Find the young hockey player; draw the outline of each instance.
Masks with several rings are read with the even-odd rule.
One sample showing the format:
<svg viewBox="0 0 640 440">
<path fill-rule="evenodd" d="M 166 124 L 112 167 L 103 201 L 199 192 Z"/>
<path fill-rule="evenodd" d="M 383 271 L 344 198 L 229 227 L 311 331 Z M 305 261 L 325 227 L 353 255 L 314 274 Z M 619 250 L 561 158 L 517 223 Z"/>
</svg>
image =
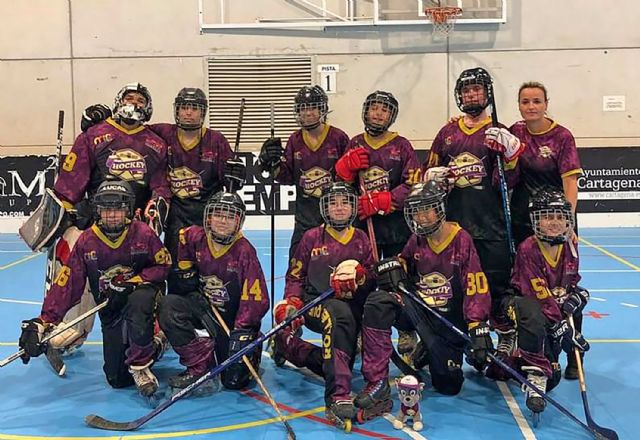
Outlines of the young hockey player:
<svg viewBox="0 0 640 440">
<path fill-rule="evenodd" d="M 415 306 L 411 300 L 397 293 L 399 284 L 413 291 L 430 306 L 461 330 L 468 333 L 472 341 L 467 360 L 480 371 L 486 364 L 486 353 L 493 348 L 487 323 L 491 306 L 489 286 L 469 234 L 456 223 L 445 221 L 445 208 L 446 189 L 436 182 L 415 185 L 405 201 L 404 210 L 406 222 L 413 233 L 398 259 L 387 259 L 380 262 L 375 268 L 379 290 L 370 294 L 365 305 L 363 321 L 363 358 L 362 371 L 367 384 L 355 399 L 356 406 L 363 408 L 374 407 L 389 398 L 389 361 L 392 349 L 391 340 L 391 325 L 405 330 L 416 329 L 421 340 L 414 354 L 414 366 L 419 369 L 428 364 L 435 391 L 447 395 L 459 394 L 464 380 L 462 365 L 465 342 L 431 314 Z"/>
<path fill-rule="evenodd" d="M 222 362 L 252 342 L 258 335 L 262 318 L 269 309 L 269 297 L 267 293 L 264 276 L 255 249 L 241 232 L 245 216 L 245 205 L 236 193 L 220 192 L 212 196 L 205 206 L 203 226 L 191 226 L 180 231 L 178 252 L 179 256 L 177 278 L 174 288 L 161 300 L 159 318 L 160 325 L 187 370 L 169 379 L 169 386 L 174 389 L 183 389 L 213 368 L 217 362 Z M 240 361 L 224 370 L 221 383 L 228 389 L 240 389 L 246 387 L 251 379 L 248 368 Z M 211 307 L 216 307 L 231 330 L 230 336 L 212 326 Z M 261 356 L 261 349 L 256 349 L 249 357 L 257 371 Z M 196 334 L 195 329 L 206 329 L 210 337 L 203 337 Z"/>
<path fill-rule="evenodd" d="M 320 203 L 320 212 L 325 223 L 306 231 L 296 249 L 287 273 L 284 300 L 277 304 L 274 311 L 276 322 L 281 322 L 315 297 L 331 287 L 335 292 L 335 298 L 328 299 L 321 305 L 311 310 L 291 328 L 285 329 L 276 336 L 277 344 L 282 356 L 298 367 L 306 367 L 325 379 L 326 418 L 344 430 L 350 430 L 351 420 L 357 416 L 350 394 L 352 371 L 364 302 L 373 285 L 370 274 L 370 269 L 373 262 L 370 242 L 363 231 L 352 226 L 357 213 L 357 201 L 355 191 L 345 182 L 336 182 L 324 188 Z M 303 323 L 311 330 L 322 334 L 322 348 L 314 345 L 297 336 L 295 330 Z M 359 414 L 358 419 L 368 418 L 372 414 Z"/>
<path fill-rule="evenodd" d="M 576 320 L 580 315 L 589 298 L 589 292 L 577 285 L 580 280 L 578 254 L 572 242 L 573 220 L 572 206 L 561 190 L 550 187 L 543 187 L 531 199 L 529 210 L 535 234 L 522 242 L 518 248 L 511 281 L 518 296 L 505 298 L 503 305 L 517 333 L 517 343 L 510 347 L 498 347 L 497 354 L 522 371 L 532 383 L 546 393 L 559 383 L 561 375 L 558 357 L 562 350 L 575 357 L 574 348 L 582 352 L 589 350 L 589 345 L 579 331 L 569 325 L 567 319 L 570 315 Z M 526 406 L 537 415 L 544 410 L 546 402 L 536 391 L 527 388 Z M 493 364 L 487 371 L 487 376 L 503 380 L 509 377 Z"/>
<path fill-rule="evenodd" d="M 326 119 L 329 112 L 328 97 L 322 88 L 318 85 L 301 87 L 295 98 L 294 111 L 298 123 L 301 128 L 290 135 L 283 151 L 280 138 L 271 138 L 265 141 L 261 149 L 259 160 L 263 170 L 268 170 L 273 178 L 280 184 L 296 185 L 295 224 L 288 256 L 292 258 L 296 247 L 305 231 L 320 225 L 322 221 L 318 201 L 324 187 L 334 181 L 334 167 L 337 160 L 344 152 L 349 141 L 348 136 L 340 129 L 326 123 Z"/>
<path fill-rule="evenodd" d="M 362 106 L 362 119 L 366 130 L 349 141 L 349 149 L 340 159 L 336 165 L 336 174 L 343 180 L 360 186 L 358 206 L 360 220 L 371 219 L 375 233 L 376 246 L 379 254 L 385 257 L 396 256 L 402 249 L 410 236 L 410 232 L 402 218 L 402 206 L 412 184 L 416 183 L 420 168 L 417 156 L 410 142 L 395 132 L 390 132 L 389 129 L 395 121 L 399 112 L 399 103 L 391 93 L 384 91 L 376 91 L 367 96 Z M 414 333 L 401 331 L 399 337 L 398 350 L 401 355 L 413 351 L 417 339 Z"/>
<path fill-rule="evenodd" d="M 62 266 L 44 302 L 40 316 L 23 322 L 19 344 L 25 351 L 24 363 L 39 355 L 47 348 L 41 342 L 44 336 L 62 322 L 63 318 L 72 307 L 79 303 L 87 283 L 96 304 L 108 299 L 108 305 L 99 312 L 103 337 L 104 372 L 108 383 L 115 388 L 127 387 L 135 383 L 141 395 L 149 397 L 157 390 L 158 382 L 150 368 L 161 349 L 154 341 L 153 325 L 155 304 L 171 266 L 171 260 L 168 252 L 154 232 L 144 223 L 133 220 L 134 195 L 129 184 L 123 181 L 105 181 L 98 187 L 92 200 L 95 211 L 96 222 L 81 234 L 71 252 L 66 264 Z"/>
</svg>

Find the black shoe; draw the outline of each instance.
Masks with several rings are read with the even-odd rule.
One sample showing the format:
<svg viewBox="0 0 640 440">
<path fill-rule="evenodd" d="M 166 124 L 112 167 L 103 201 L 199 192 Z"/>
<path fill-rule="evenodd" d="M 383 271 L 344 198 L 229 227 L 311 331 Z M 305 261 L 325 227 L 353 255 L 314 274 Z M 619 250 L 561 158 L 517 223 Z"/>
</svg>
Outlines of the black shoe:
<svg viewBox="0 0 640 440">
<path fill-rule="evenodd" d="M 568 380 L 577 380 L 579 377 L 578 370 L 577 366 L 573 365 L 568 365 L 565 369 L 564 374 L 564 378 Z"/>
</svg>

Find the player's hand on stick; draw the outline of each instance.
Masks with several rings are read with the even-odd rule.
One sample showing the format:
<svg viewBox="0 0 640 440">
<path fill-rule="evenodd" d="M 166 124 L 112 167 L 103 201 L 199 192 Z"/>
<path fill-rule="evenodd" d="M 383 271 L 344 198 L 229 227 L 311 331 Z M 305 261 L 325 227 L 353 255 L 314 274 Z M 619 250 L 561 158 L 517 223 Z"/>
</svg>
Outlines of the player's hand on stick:
<svg viewBox="0 0 640 440">
<path fill-rule="evenodd" d="M 373 191 L 359 196 L 358 203 L 358 214 L 360 219 L 363 220 L 374 215 L 384 215 L 389 214 L 392 210 L 392 194 L 388 191 Z"/>
<path fill-rule="evenodd" d="M 273 138 L 273 137 L 266 140 L 262 145 L 259 156 L 259 162 L 261 170 L 272 172 L 281 162 L 284 151 L 282 147 L 282 143 L 280 138 Z"/>
<path fill-rule="evenodd" d="M 567 316 L 572 316 L 576 314 L 582 313 L 582 311 L 586 305 L 590 297 L 589 291 L 577 285 L 571 287 L 567 297 L 562 305 L 562 309 L 563 313 Z"/>
<path fill-rule="evenodd" d="M 336 174 L 343 180 L 347 182 L 353 182 L 355 179 L 359 171 L 369 168 L 369 152 L 362 146 L 352 149 L 351 149 L 344 153 L 342 157 L 336 162 L 335 166 Z"/>
<path fill-rule="evenodd" d="M 489 325 L 485 322 L 475 322 L 469 324 L 469 335 L 471 339 L 471 349 L 468 360 L 471 365 L 479 371 L 483 371 L 487 364 L 487 353 L 493 350 L 493 344 L 491 338 Z"/>
<path fill-rule="evenodd" d="M 45 335 L 45 331 L 47 330 L 47 325 L 39 318 L 35 318 L 22 321 L 21 326 L 21 334 L 19 340 L 19 347 L 25 350 L 25 354 L 21 358 L 24 364 L 28 363 L 31 357 L 37 357 L 45 351 L 46 347 L 42 345 L 42 341 Z"/>
<path fill-rule="evenodd" d="M 454 186 L 456 177 L 452 168 L 448 167 L 439 166 L 439 167 L 428 168 L 425 172 L 422 179 L 424 183 L 431 181 L 434 181 L 441 184 L 449 193 Z"/>
<path fill-rule="evenodd" d="M 226 161 L 224 165 L 223 173 L 229 190 L 237 191 L 242 188 L 246 180 L 246 167 L 244 163 L 238 158 L 234 158 Z"/>
<path fill-rule="evenodd" d="M 330 277 L 330 285 L 334 290 L 336 299 L 351 299 L 359 286 L 363 285 L 366 279 L 366 269 L 356 259 L 350 259 L 341 262 L 334 270 Z"/>
<path fill-rule="evenodd" d="M 377 263 L 374 268 L 374 271 L 379 289 L 392 293 L 398 292 L 401 284 L 406 286 L 407 282 L 407 274 L 400 261 L 396 258 L 386 258 Z"/>
<path fill-rule="evenodd" d="M 504 155 L 504 156 L 507 161 L 511 161 L 518 157 L 524 150 L 524 144 L 520 141 L 518 137 L 509 132 L 506 128 L 491 127 L 486 130 L 484 143 L 487 148 L 498 152 Z"/>
<path fill-rule="evenodd" d="M 274 316 L 276 324 L 279 324 L 289 317 L 295 315 L 304 305 L 301 299 L 297 297 L 289 297 L 277 303 L 274 308 Z M 304 317 L 301 316 L 291 322 L 290 326 L 293 333 L 304 324 Z"/>
<path fill-rule="evenodd" d="M 82 132 L 86 132 L 89 128 L 103 121 L 112 116 L 112 112 L 110 108 L 103 104 L 95 104 L 90 106 L 85 109 L 82 115 L 81 124 L 81 128 Z"/>
<path fill-rule="evenodd" d="M 573 352 L 574 348 L 579 350 L 581 352 L 585 352 L 589 350 L 590 346 L 588 342 L 584 338 L 582 334 L 569 325 L 568 320 L 562 320 L 551 326 L 551 333 L 554 340 L 559 343 L 563 351 L 570 354 Z"/>
<path fill-rule="evenodd" d="M 157 197 L 150 199 L 145 208 L 144 213 L 144 217 L 146 222 L 156 233 L 159 237 L 163 233 L 164 227 L 167 221 L 169 208 L 169 203 L 162 197 Z"/>
</svg>

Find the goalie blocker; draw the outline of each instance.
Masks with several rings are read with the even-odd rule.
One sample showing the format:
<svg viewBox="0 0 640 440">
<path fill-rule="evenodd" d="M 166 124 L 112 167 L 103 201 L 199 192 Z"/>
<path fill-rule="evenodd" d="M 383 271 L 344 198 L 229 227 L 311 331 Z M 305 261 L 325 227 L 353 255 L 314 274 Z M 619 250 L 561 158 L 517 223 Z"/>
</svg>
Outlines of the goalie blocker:
<svg viewBox="0 0 640 440">
<path fill-rule="evenodd" d="M 55 240 L 61 236 L 67 227 L 69 227 L 72 223 L 71 219 L 62 202 L 51 189 L 47 188 L 42 198 L 40 203 L 36 209 L 19 229 L 19 234 L 32 251 L 38 252 L 51 246 Z"/>
</svg>

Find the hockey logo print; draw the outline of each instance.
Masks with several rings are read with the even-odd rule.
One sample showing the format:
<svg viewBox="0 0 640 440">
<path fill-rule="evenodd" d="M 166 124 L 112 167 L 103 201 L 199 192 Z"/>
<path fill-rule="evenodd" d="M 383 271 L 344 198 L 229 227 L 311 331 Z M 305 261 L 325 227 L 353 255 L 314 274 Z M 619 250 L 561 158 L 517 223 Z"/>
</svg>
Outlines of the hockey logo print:
<svg viewBox="0 0 640 440">
<path fill-rule="evenodd" d="M 389 189 L 389 173 L 383 169 L 376 166 L 372 166 L 366 170 L 363 174 L 364 185 L 367 192 L 374 191 L 385 191 Z"/>
<path fill-rule="evenodd" d="M 332 182 L 332 178 L 330 173 L 324 169 L 319 167 L 313 167 L 307 171 L 302 171 L 300 179 L 300 186 L 303 190 L 304 194 L 310 197 L 320 198 L 323 188 Z"/>
<path fill-rule="evenodd" d="M 453 290 L 449 279 L 439 272 L 433 272 L 425 275 L 420 275 L 417 285 L 417 292 L 427 305 L 431 307 L 443 308 L 447 305 L 449 300 L 453 297 Z"/>
<path fill-rule="evenodd" d="M 201 274 L 200 279 L 200 283 L 204 294 L 209 300 L 211 304 L 218 306 L 224 306 L 230 299 L 226 286 L 219 278 L 214 275 L 205 276 Z"/>
<path fill-rule="evenodd" d="M 487 174 L 482 160 L 478 158 L 474 155 L 468 152 L 465 152 L 451 159 L 450 165 L 454 173 L 455 179 L 455 186 L 459 188 L 463 188 L 480 184 L 482 180 Z"/>
<path fill-rule="evenodd" d="M 123 149 L 111 153 L 107 159 L 106 166 L 110 174 L 126 181 L 141 181 L 143 180 L 147 170 L 146 163 L 143 157 L 137 152 L 131 149 Z"/>
<path fill-rule="evenodd" d="M 169 173 L 169 178 L 171 190 L 174 195 L 182 199 L 194 197 L 198 196 L 203 186 L 202 179 L 200 175 L 189 168 L 185 166 L 171 169 Z"/>
</svg>

